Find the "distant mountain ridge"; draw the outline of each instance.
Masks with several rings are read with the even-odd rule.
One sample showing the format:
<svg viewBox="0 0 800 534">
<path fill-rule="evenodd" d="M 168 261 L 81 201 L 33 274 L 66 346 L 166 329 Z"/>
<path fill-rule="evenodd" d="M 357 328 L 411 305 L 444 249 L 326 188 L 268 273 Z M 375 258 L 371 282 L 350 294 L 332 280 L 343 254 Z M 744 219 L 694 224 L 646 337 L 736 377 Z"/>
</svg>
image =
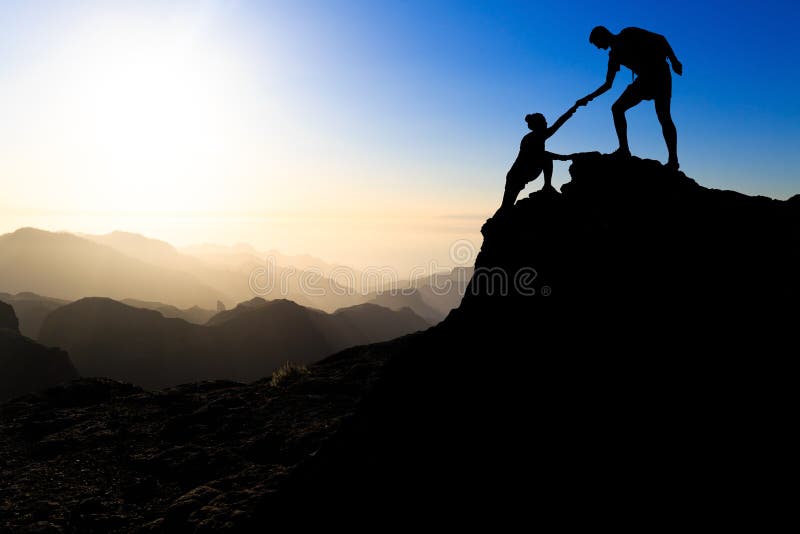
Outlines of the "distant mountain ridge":
<svg viewBox="0 0 800 534">
<path fill-rule="evenodd" d="M 332 314 L 299 305 L 289 300 L 268 301 L 258 298 L 216 315 L 204 326 L 189 323 L 181 319 L 166 318 L 156 311 L 140 309 L 107 298 L 86 298 L 59 308 L 49 315 L 39 335 L 43 344 L 68 350 L 81 375 L 107 377 L 130 382 L 151 389 L 205 379 L 223 379 L 251 381 L 268 375 L 286 361 L 306 365 L 346 347 L 382 341 L 427 328 L 431 325 L 409 310 L 394 311 L 378 306 L 366 304 L 340 310 Z"/>
<path fill-rule="evenodd" d="M 0 290 L 11 293 L 29 291 L 59 299 L 72 300 L 94 295 L 100 295 L 112 298 L 136 298 L 149 301 L 166 301 L 173 305 L 186 307 L 197 305 L 215 307 L 217 300 L 226 298 L 222 293 L 204 284 L 191 274 L 163 268 L 126 255 L 110 247 L 67 233 L 54 233 L 25 227 L 12 233 L 0 236 Z"/>
<path fill-rule="evenodd" d="M 26 334 L 35 337 L 46 312 L 57 308 L 57 301 L 71 301 L 93 296 L 132 301 L 148 308 L 159 309 L 169 317 L 182 317 L 199 324 L 209 315 L 199 310 L 181 311 L 196 307 L 206 310 L 216 310 L 218 300 L 229 306 L 257 295 L 268 299 L 287 298 L 305 306 L 321 309 L 328 312 L 378 299 L 379 304 L 398 310 L 408 306 L 434 325 L 460 302 L 468 275 L 468 269 L 459 268 L 413 280 L 376 281 L 354 269 L 330 263 L 309 255 L 289 256 L 272 250 L 262 254 L 249 246 L 223 247 L 209 245 L 179 250 L 168 243 L 133 233 L 117 231 L 102 235 L 55 233 L 29 228 L 0 236 L 0 291 L 8 293 L 33 292 L 48 297 L 30 300 L 18 309 Z M 395 294 L 389 288 L 407 289 L 416 287 L 415 295 Z"/>
<path fill-rule="evenodd" d="M 196 306 L 190 308 L 182 309 L 166 304 L 159 302 L 150 302 L 133 299 L 124 299 L 120 301 L 125 304 L 133 307 L 157 311 L 167 318 L 177 318 L 182 319 L 190 323 L 201 325 L 207 323 L 212 317 L 218 313 L 216 310 L 206 309 Z"/>
<path fill-rule="evenodd" d="M 376 305 L 386 307 L 394 310 L 409 309 L 413 310 L 416 314 L 432 324 L 436 324 L 444 318 L 444 314 L 430 306 L 423 298 L 419 289 L 405 289 L 383 293 L 377 293 L 369 302 Z"/>
</svg>

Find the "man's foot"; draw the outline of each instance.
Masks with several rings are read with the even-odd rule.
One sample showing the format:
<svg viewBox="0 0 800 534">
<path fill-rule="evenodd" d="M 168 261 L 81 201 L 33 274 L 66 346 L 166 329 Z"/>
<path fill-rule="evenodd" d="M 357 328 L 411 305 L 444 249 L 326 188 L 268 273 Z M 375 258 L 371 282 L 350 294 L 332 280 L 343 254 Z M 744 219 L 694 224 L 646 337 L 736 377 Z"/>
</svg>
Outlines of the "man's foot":
<svg viewBox="0 0 800 534">
<path fill-rule="evenodd" d="M 669 169 L 675 171 L 676 171 L 680 168 L 679 163 L 677 159 L 670 159 L 665 166 Z"/>
<path fill-rule="evenodd" d="M 615 151 L 608 155 L 615 157 L 622 158 L 630 158 L 631 156 L 630 150 L 625 148 L 620 147 Z"/>
</svg>

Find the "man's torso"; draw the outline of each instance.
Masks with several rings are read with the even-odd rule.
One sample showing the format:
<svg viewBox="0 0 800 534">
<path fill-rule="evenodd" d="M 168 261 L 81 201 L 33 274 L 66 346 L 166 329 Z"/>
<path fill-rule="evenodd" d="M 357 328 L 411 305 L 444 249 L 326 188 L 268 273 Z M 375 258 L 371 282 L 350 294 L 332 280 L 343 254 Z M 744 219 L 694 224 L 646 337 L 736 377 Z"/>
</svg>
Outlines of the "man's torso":
<svg viewBox="0 0 800 534">
<path fill-rule="evenodd" d="M 620 65 L 628 68 L 638 75 L 662 74 L 666 63 L 667 51 L 665 42 L 662 36 L 639 28 L 625 28 L 617 35 L 609 53 L 609 69 L 619 70 Z"/>
</svg>

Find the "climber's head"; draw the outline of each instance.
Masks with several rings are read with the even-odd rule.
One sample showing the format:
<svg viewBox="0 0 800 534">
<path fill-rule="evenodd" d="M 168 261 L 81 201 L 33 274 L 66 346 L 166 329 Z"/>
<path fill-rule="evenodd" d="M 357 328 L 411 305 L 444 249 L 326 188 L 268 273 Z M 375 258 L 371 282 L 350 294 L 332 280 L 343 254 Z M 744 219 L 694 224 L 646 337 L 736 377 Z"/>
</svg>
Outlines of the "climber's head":
<svg viewBox="0 0 800 534">
<path fill-rule="evenodd" d="M 611 44 L 612 39 L 613 35 L 608 29 L 603 26 L 596 26 L 591 32 L 589 38 L 590 43 L 601 49 L 608 49 Z"/>
<path fill-rule="evenodd" d="M 526 115 L 525 120 L 529 128 L 533 131 L 543 130 L 547 128 L 547 122 L 544 116 L 540 113 L 535 113 Z"/>
</svg>

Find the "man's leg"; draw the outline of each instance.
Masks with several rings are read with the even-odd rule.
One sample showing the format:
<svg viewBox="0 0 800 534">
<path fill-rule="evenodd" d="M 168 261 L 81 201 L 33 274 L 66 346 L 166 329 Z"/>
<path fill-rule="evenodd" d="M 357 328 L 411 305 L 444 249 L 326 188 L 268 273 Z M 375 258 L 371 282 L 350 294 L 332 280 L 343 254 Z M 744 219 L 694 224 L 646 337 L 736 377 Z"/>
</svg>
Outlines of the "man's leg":
<svg viewBox="0 0 800 534">
<path fill-rule="evenodd" d="M 677 170 L 679 166 L 677 154 L 677 130 L 671 117 L 670 102 L 669 96 L 657 98 L 655 102 L 655 107 L 658 119 L 661 125 L 664 138 L 668 149 L 669 157 L 667 165 L 668 166 Z"/>
<path fill-rule="evenodd" d="M 619 148 L 617 152 L 623 155 L 629 155 L 630 151 L 628 143 L 627 132 L 627 122 L 625 116 L 625 112 L 629 109 L 637 105 L 643 100 L 640 95 L 640 91 L 635 84 L 630 84 L 619 98 L 612 106 L 612 112 L 615 126 L 619 142 Z"/>
</svg>

